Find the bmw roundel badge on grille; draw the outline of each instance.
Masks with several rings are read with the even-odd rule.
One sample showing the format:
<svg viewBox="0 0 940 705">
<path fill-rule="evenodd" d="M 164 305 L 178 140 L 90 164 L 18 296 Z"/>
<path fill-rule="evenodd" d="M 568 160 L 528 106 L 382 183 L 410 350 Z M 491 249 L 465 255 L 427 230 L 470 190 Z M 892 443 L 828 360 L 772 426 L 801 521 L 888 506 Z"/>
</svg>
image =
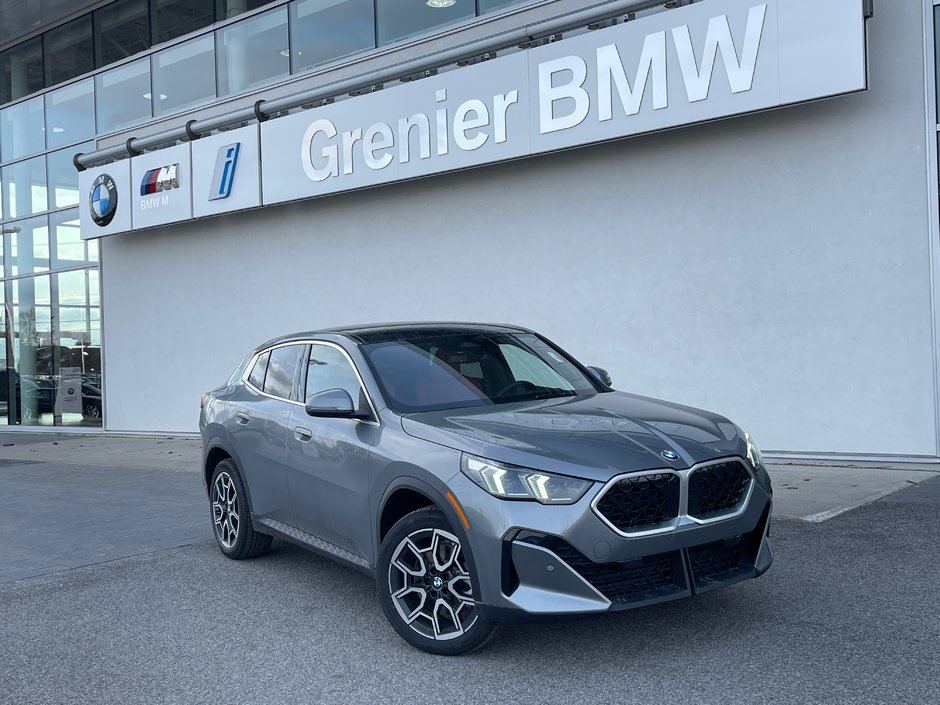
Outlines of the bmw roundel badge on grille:
<svg viewBox="0 0 940 705">
<path fill-rule="evenodd" d="M 670 461 L 674 461 L 679 459 L 679 455 L 675 452 L 671 450 L 663 450 L 660 454 L 663 458 Z"/>
</svg>

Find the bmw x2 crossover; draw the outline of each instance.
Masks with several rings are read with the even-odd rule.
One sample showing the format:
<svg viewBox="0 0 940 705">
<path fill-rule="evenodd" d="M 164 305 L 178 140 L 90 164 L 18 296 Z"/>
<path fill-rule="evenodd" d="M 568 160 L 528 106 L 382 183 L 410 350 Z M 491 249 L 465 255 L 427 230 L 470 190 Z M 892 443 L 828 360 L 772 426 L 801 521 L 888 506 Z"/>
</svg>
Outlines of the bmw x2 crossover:
<svg viewBox="0 0 940 705">
<path fill-rule="evenodd" d="M 235 560 L 259 556 L 277 536 L 341 561 L 375 577 L 380 606 L 396 631 L 415 647 L 436 654 L 458 655 L 482 646 L 498 622 L 606 613 L 690 596 L 762 575 L 774 560 L 767 539 L 772 502 L 771 483 L 754 440 L 733 423 L 713 413 L 613 390 L 606 371 L 582 365 L 541 335 L 515 326 L 435 323 L 366 326 L 301 333 L 271 340 L 252 351 L 224 386 L 204 395 L 200 423 L 203 442 L 203 470 L 215 535 L 222 553 Z"/>
</svg>

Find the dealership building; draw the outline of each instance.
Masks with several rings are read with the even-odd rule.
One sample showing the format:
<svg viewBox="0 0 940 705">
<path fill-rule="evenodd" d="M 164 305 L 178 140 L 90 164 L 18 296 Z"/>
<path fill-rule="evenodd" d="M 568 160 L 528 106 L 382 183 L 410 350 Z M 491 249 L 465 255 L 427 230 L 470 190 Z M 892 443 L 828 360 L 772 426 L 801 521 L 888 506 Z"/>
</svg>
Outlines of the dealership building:
<svg viewBox="0 0 940 705">
<path fill-rule="evenodd" d="M 768 453 L 807 457 L 940 460 L 938 127 L 934 1 L 810 0 L 580 0 L 14 0 L 0 5 L 0 220 L 3 241 L 0 424 L 32 429 L 159 433 L 196 433 L 200 394 L 222 383 L 251 347 L 282 333 L 348 324 L 409 320 L 484 321 L 520 324 L 542 332 L 583 362 L 608 368 L 616 388 L 718 411 L 752 433 Z"/>
</svg>

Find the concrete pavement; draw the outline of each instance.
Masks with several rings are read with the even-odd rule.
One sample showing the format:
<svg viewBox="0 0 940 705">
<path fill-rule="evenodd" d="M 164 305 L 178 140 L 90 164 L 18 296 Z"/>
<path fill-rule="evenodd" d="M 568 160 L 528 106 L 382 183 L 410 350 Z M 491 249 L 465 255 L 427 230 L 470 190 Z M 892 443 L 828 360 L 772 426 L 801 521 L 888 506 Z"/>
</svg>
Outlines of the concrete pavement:
<svg viewBox="0 0 940 705">
<path fill-rule="evenodd" d="M 940 570 L 935 559 L 940 530 L 936 517 L 940 480 L 933 480 L 821 523 L 779 520 L 771 526 L 776 563 L 763 578 L 694 598 L 588 621 L 530 626 L 504 626 L 493 642 L 480 652 L 456 660 L 430 656 L 410 648 L 390 628 L 376 602 L 373 582 L 359 573 L 279 541 L 266 557 L 237 563 L 224 558 L 210 540 L 0 585 L 0 703 L 36 705 L 206 703 L 355 705 L 390 702 L 542 705 L 548 703 L 581 704 L 750 705 L 918 705 L 935 701 L 940 682 L 936 665 L 940 659 Z M 130 469 L 123 471 L 160 484 L 170 472 Z M 159 535 L 165 523 L 144 517 Z M 12 469 L 0 466 L 0 480 Z"/>
</svg>

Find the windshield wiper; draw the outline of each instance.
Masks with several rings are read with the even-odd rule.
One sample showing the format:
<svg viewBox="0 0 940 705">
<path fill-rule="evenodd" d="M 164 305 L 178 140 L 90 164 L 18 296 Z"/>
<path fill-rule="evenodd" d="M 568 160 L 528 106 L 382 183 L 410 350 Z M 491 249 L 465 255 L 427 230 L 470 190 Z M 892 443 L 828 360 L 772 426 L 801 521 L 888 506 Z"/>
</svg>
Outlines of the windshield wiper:
<svg viewBox="0 0 940 705">
<path fill-rule="evenodd" d="M 536 400 L 540 400 L 559 397 L 577 396 L 578 393 L 574 390 L 552 389 L 553 390 L 548 390 L 534 394 L 532 398 Z"/>
</svg>

